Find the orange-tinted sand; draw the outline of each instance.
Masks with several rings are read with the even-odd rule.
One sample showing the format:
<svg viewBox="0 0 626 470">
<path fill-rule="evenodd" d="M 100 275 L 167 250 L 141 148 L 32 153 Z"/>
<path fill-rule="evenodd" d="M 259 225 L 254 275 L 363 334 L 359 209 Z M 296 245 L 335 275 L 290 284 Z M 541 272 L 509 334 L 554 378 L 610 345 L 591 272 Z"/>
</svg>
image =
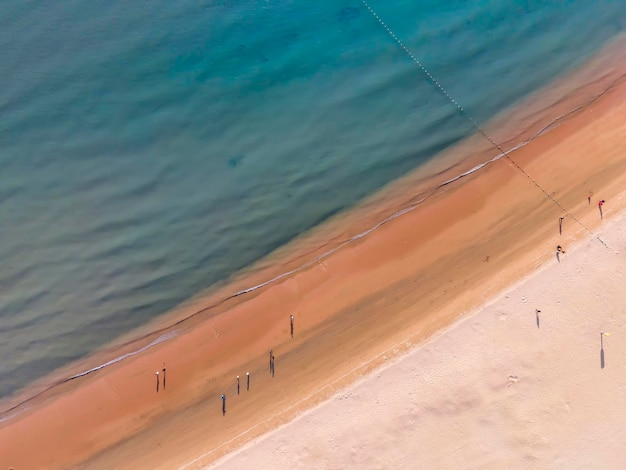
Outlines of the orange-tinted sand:
<svg viewBox="0 0 626 470">
<path fill-rule="evenodd" d="M 626 212 L 617 219 L 602 225 L 600 232 L 608 247 L 590 237 L 568 248 L 560 263 L 554 258 L 539 270 L 438 334 L 397 361 L 390 362 L 279 429 L 264 436 L 219 460 L 209 468 L 228 469 L 354 468 L 417 469 L 623 469 L 626 462 L 626 427 L 626 349 L 623 342 L 626 335 L 624 278 L 626 274 Z"/>
<path fill-rule="evenodd" d="M 112 366 L 53 388 L 17 410 L 19 414 L 0 422 L 0 464 L 17 469 L 58 468 L 177 468 L 191 462 L 190 468 L 200 468 L 250 440 L 286 422 L 384 362 L 404 352 L 553 257 L 556 246 L 587 238 L 601 224 L 596 199 L 606 199 L 605 217 L 609 219 L 626 204 L 619 197 L 626 181 L 626 94 L 623 61 L 593 84 L 597 90 L 613 85 L 607 92 L 556 127 L 510 155 L 516 164 L 504 158 L 463 179 L 429 193 L 432 182 L 413 175 L 348 214 L 338 218 L 257 266 L 255 270 L 212 294 L 198 298 L 153 325 L 166 326 L 207 305 L 217 305 L 172 328 L 177 336 Z M 426 195 L 428 201 L 309 267 L 255 291 L 220 303 L 224 296 L 294 268 L 399 209 Z M 83 370 L 154 340 L 161 333 L 88 359 L 74 369 Z M 479 152 L 465 163 L 436 178 L 439 182 L 486 158 Z M 167 388 L 156 394 L 154 372 L 162 367 L 167 364 Z M 556 110 L 578 107 L 585 89 L 554 105 Z M 565 214 L 516 165 L 525 171 L 572 215 Z M 268 352 L 272 348 L 276 357 L 276 378 L 269 376 Z M 289 337 L 289 314 L 295 314 L 295 339 Z M 227 414 L 222 416 L 220 394 L 227 394 Z M 242 395 L 236 395 L 235 376 L 242 376 Z M 558 233 L 558 216 L 565 216 L 563 236 Z M 245 391 L 245 372 L 251 373 L 251 391 Z M 531 131 L 522 130 L 530 136 L 543 126 L 538 120 Z M 591 207 L 587 203 L 587 194 L 593 194 Z"/>
</svg>

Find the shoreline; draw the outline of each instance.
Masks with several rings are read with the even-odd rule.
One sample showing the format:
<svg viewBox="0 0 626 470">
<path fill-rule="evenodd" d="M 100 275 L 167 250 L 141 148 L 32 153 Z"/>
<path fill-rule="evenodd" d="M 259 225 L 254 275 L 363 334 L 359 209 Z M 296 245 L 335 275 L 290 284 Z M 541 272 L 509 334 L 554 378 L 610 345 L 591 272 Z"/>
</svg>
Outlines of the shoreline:
<svg viewBox="0 0 626 470">
<path fill-rule="evenodd" d="M 484 244 L 484 235 L 479 235 L 481 231 L 474 222 L 474 228 L 462 237 L 454 233 L 456 226 L 462 225 L 466 228 L 470 228 L 467 214 L 459 219 L 450 216 L 462 214 L 468 210 L 483 214 L 487 209 L 497 214 L 502 209 L 510 208 L 510 203 L 490 201 L 490 196 L 509 187 L 514 188 L 525 195 L 514 203 L 513 212 L 524 214 L 517 206 L 522 205 L 526 211 L 530 200 L 532 205 L 538 205 L 544 217 L 546 212 L 551 213 L 554 208 L 546 205 L 546 201 L 540 198 L 526 187 L 516 174 L 515 169 L 507 165 L 503 158 L 493 165 L 488 165 L 483 172 L 473 173 L 461 184 L 435 192 L 432 196 L 432 204 L 415 206 L 413 217 L 395 217 L 392 223 L 379 225 L 380 229 L 371 237 L 358 237 L 350 247 L 340 251 L 334 250 L 334 256 L 326 257 L 321 263 L 313 262 L 296 276 L 288 278 L 274 286 L 267 286 L 253 293 L 246 299 L 236 299 L 223 308 L 229 310 L 228 318 L 222 315 L 216 315 L 203 319 L 196 319 L 190 322 L 180 334 L 177 340 L 157 345 L 138 357 L 133 357 L 118 366 L 107 368 L 112 370 L 103 370 L 100 377 L 84 377 L 78 387 L 61 387 L 40 403 L 41 407 L 36 410 L 29 410 L 22 419 L 18 419 L 19 424 L 28 420 L 37 410 L 41 413 L 46 404 L 53 408 L 61 406 L 58 402 L 68 394 L 84 396 L 89 388 L 95 392 L 100 391 L 98 396 L 112 396 L 110 392 L 111 386 L 121 397 L 120 384 L 139 374 L 148 374 L 148 362 L 154 362 L 156 356 L 162 357 L 164 350 L 177 351 L 181 354 L 196 346 L 204 349 L 200 352 L 193 352 L 194 360 L 199 364 L 201 354 L 213 353 L 220 354 L 220 344 L 206 345 L 203 340 L 206 332 L 212 329 L 216 332 L 216 337 L 219 341 L 220 336 L 228 336 L 236 343 L 228 349 L 234 357 L 227 364 L 221 365 L 215 362 L 204 366 L 206 370 L 216 381 L 224 383 L 225 374 L 230 374 L 236 364 L 249 363 L 252 369 L 263 370 L 265 344 L 279 344 L 279 348 L 284 348 L 284 354 L 300 364 L 315 364 L 315 361 L 307 361 L 306 358 L 315 357 L 321 347 L 314 344 L 316 338 L 325 338 L 333 340 L 339 345 L 351 343 L 349 350 L 341 352 L 348 365 L 340 361 L 332 366 L 334 377 L 353 363 L 355 355 L 364 345 L 363 340 L 366 328 L 355 324 L 356 319 L 363 320 L 363 314 L 356 314 L 353 308 L 355 302 L 367 310 L 362 301 L 367 299 L 367 287 L 375 292 L 405 292 L 410 299 L 416 295 L 405 290 L 408 286 L 404 280 L 415 272 L 415 268 L 406 261 L 391 263 L 398 256 L 416 260 L 423 257 L 427 260 L 419 263 L 424 271 L 417 271 L 417 278 L 428 284 L 426 269 L 430 266 L 429 262 L 441 262 L 444 266 L 437 274 L 444 277 L 446 273 L 453 273 L 456 269 L 457 262 L 450 259 L 455 251 L 447 251 L 439 249 L 439 253 L 426 253 L 419 245 L 419 241 L 432 240 L 440 236 L 451 243 L 458 253 L 463 247 L 476 245 L 476 240 Z M 131 423 L 124 426 L 132 435 L 141 429 L 149 422 L 157 422 L 172 419 L 178 423 L 177 418 L 169 416 L 176 410 L 197 409 L 199 397 L 213 396 L 213 391 L 224 387 L 217 383 L 207 386 L 202 378 L 194 377 L 187 382 L 186 391 L 196 390 L 192 393 L 178 392 L 179 403 L 172 399 L 165 405 L 156 403 L 153 397 L 148 398 L 147 391 L 139 391 L 138 396 L 149 401 L 141 408 L 148 416 L 138 421 L 123 416 L 132 416 L 128 403 L 118 413 Z M 545 153 L 560 145 L 559 140 L 568 135 L 576 135 L 575 122 L 580 126 L 579 118 L 583 115 L 588 115 L 582 126 L 587 128 L 595 119 L 589 115 L 593 110 L 586 109 L 570 120 L 566 120 L 561 126 L 535 140 L 530 144 L 515 151 L 523 165 L 534 168 L 533 174 L 544 176 L 551 175 L 554 181 L 555 170 L 542 168 L 542 163 L 532 154 L 535 149 L 528 150 L 530 146 L 539 147 Z M 327 306 L 328 312 L 319 317 L 309 315 L 301 318 L 302 313 L 298 314 L 298 327 L 304 330 L 305 336 L 294 345 L 286 346 L 283 337 L 285 325 L 272 327 L 260 338 L 256 338 L 254 329 L 268 322 L 280 322 L 285 312 L 284 304 L 299 305 L 304 303 L 309 312 L 320 311 L 319 307 L 313 299 L 316 289 L 324 294 L 320 303 Z M 472 304 L 466 292 L 463 296 L 463 286 L 454 285 L 450 293 L 460 293 L 459 300 L 450 301 L 434 300 L 433 311 L 448 311 L 446 315 L 440 315 L 436 322 L 432 319 L 422 318 L 415 320 L 409 329 L 417 337 L 423 337 L 423 331 L 437 331 L 438 327 L 448 321 L 452 321 Z M 365 325 L 380 333 L 380 342 L 374 346 L 369 346 L 369 351 L 366 355 L 375 355 L 375 350 L 379 350 L 387 345 L 397 345 L 398 334 L 388 325 L 381 323 L 371 311 L 364 315 Z M 511 230 L 505 227 L 511 220 L 505 216 L 500 215 L 496 222 L 497 228 L 504 238 L 508 238 L 513 245 L 523 248 L 529 243 L 511 235 Z M 415 234 L 414 219 L 432 221 L 433 227 L 420 228 L 422 234 L 417 234 L 418 240 L 405 240 L 405 234 Z M 570 207 L 575 212 L 574 206 L 580 209 L 580 195 L 574 194 L 564 186 L 563 199 L 567 199 L 566 207 Z M 366 270 L 371 269 L 391 277 L 387 285 L 381 286 L 375 284 Z M 121 444 L 121 446 L 134 444 L 136 449 L 141 447 L 147 438 L 145 434 L 139 434 Z M 250 303 L 261 304 L 264 318 L 251 320 Z M 466 201 L 468 187 L 478 188 L 483 181 L 489 188 L 488 192 L 483 189 L 474 195 L 474 201 Z M 344 289 L 352 289 L 352 284 L 364 283 L 359 292 L 349 290 L 338 297 L 337 288 L 333 286 L 334 282 L 340 283 Z M 253 323 L 246 332 L 233 331 L 233 325 L 246 318 Z M 501 255 L 492 255 L 491 263 L 497 266 L 513 266 L 515 262 L 503 259 Z M 396 327 L 411 317 L 401 309 L 394 320 Z M 317 370 L 314 378 L 309 380 L 320 384 L 331 379 Z M 355 214 L 343 214 L 325 226 L 338 225 L 338 220 L 354 219 Z M 254 276 L 258 277 L 267 272 L 263 265 L 266 261 L 261 263 L 257 271 L 252 270 Z M 607 114 L 615 103 L 610 103 L 610 96 L 602 99 Z M 461 258 L 464 262 L 461 267 L 466 270 L 476 257 L 472 258 Z M 101 464 L 114 457 L 106 452 L 98 457 Z M 196 304 L 203 300 L 198 299 L 191 302 L 181 310 L 191 311 Z M 245 351 L 237 351 L 236 345 L 246 344 L 251 341 L 252 345 Z M 600 172 L 600 180 L 615 176 L 605 170 Z M 624 95 L 624 84 L 609 93 Z M 367 253 L 368 260 L 355 259 L 356 252 L 362 254 Z M 99 443 L 93 442 L 91 447 L 86 450 L 93 455 Z M 529 260 L 516 260 L 522 267 L 517 269 L 523 271 L 523 266 L 528 266 Z M 388 244 L 393 241 L 411 245 L 407 248 Z M 9 429 L 7 423 L 0 423 L 0 433 Z M 609 170 L 614 170 L 622 162 L 611 160 L 613 163 Z M 270 257 L 274 261 L 286 255 L 282 252 Z M 540 251 L 535 247 L 529 250 L 541 259 Z M 568 237 L 583 237 L 580 231 L 576 231 Z M 384 298 L 386 294 L 381 294 L 383 306 L 391 307 Z M 441 291 L 440 286 L 435 282 L 433 294 Z M 53 413 L 60 420 L 63 416 L 59 409 Z M 313 292 L 303 293 L 307 285 L 313 287 Z M 177 365 L 189 371 L 189 366 L 184 366 L 179 360 Z M 109 392 L 98 385 L 108 383 Z M 111 435 L 101 437 L 101 442 L 111 439 Z M 362 207 L 370 208 L 371 201 L 366 201 Z M 277 302 L 276 297 L 282 297 L 286 303 Z M 184 341 L 181 337 L 185 337 L 185 345 L 171 343 Z M 261 402 L 269 400 L 268 396 L 262 395 Z M 256 415 L 254 411 L 248 419 L 251 422 Z M 237 430 L 232 425 L 228 432 L 233 433 Z M 398 191 L 405 186 L 399 185 L 392 191 Z M 486 273 L 484 269 L 480 273 L 485 280 Z M 24 435 L 28 435 L 28 429 L 21 429 Z M 339 333 L 333 334 L 334 327 L 338 327 Z M 210 431 L 211 427 L 198 431 Z M 493 217 L 482 218 L 483 222 Z M 381 251 L 381 242 L 386 247 Z M 333 267 L 338 272 L 332 275 Z M 515 271 L 510 277 L 515 280 Z M 301 239 L 295 245 L 303 244 Z M 505 278 L 499 283 L 506 284 Z M 241 283 L 241 278 L 233 284 Z M 398 309 L 398 305 L 393 305 L 393 309 Z M 503 246 L 500 240 L 496 244 Z M 302 281 L 296 283 L 296 277 Z M 337 240 L 329 235 L 330 240 Z M 155 413 L 155 406 L 160 408 Z M 84 458 L 89 453 L 79 456 Z M 281 308 L 279 312 L 271 311 Z M 346 295 L 351 299 L 343 299 Z M 198 393 L 200 387 L 205 388 Z M 295 262 L 300 257 L 296 255 Z M 303 301 L 300 296 L 306 297 Z M 410 308 L 404 304 L 405 309 Z M 465 279 L 466 283 L 471 279 Z M 356 375 L 362 375 L 362 371 Z M 127 451 L 122 455 L 128 455 Z M 293 257 L 290 262 L 294 263 Z"/>
<path fill-rule="evenodd" d="M 406 177 L 391 183 L 354 207 L 326 221 L 272 252 L 242 271 L 194 296 L 169 312 L 161 315 L 143 326 L 123 334 L 117 339 L 93 352 L 86 357 L 61 367 L 49 376 L 40 379 L 22 389 L 12 396 L 0 398 L 0 423 L 16 415 L 11 413 L 57 386 L 114 364 L 178 335 L 177 327 L 184 328 L 186 322 L 194 317 L 205 313 L 232 299 L 265 287 L 306 269 L 361 238 L 369 235 L 383 225 L 415 209 L 443 187 L 465 178 L 531 143 L 535 139 L 559 126 L 579 113 L 626 80 L 626 71 L 620 74 L 607 73 L 594 81 L 581 84 L 581 80 L 588 79 L 592 73 L 606 66 L 606 62 L 616 58 L 626 60 L 626 54 L 620 46 L 626 45 L 626 35 L 616 38 L 583 67 L 549 85 L 496 116 L 486 126 L 487 132 L 500 133 L 502 128 L 499 124 L 523 110 L 531 111 L 540 118 L 522 134 L 506 138 L 501 148 L 525 134 L 525 139 L 484 161 L 476 162 L 476 158 L 457 159 L 456 163 L 438 174 L 429 166 L 441 166 L 441 161 L 451 161 L 445 154 L 457 153 L 469 145 L 480 149 L 481 143 L 470 142 L 476 139 L 483 140 L 481 135 L 471 136 L 454 148 L 444 151 L 441 160 L 434 159 L 414 170 Z M 288 256 L 299 250 L 297 246 L 302 239 L 314 238 L 321 231 L 354 213 L 362 212 L 364 207 L 387 205 L 381 220 L 344 240 L 334 240 L 334 247 L 318 254 L 324 245 L 312 248 L 314 255 L 303 263 L 250 287 L 243 287 L 241 281 L 245 281 L 251 272 L 266 269 L 268 264 L 274 264 L 276 254 L 286 252 Z M 416 176 L 420 182 L 426 181 L 430 185 L 422 188 L 417 201 L 411 199 L 400 204 L 401 208 L 389 215 L 389 201 L 383 201 L 385 192 L 395 192 L 403 183 L 404 178 L 414 183 Z M 562 114 L 548 115 L 548 106 L 538 111 L 533 107 L 558 89 L 556 103 L 571 100 L 576 107 Z M 576 100 L 571 96 L 591 87 L 583 101 Z M 189 313 L 188 305 L 204 304 L 202 307 Z M 95 357 L 102 357 L 104 362 L 97 364 L 92 363 Z M 437 181 L 436 176 L 444 174 L 446 179 Z M 115 358 L 110 355 L 120 350 L 121 354 Z M 492 147 L 479 153 L 488 155 Z M 473 166 L 466 170 L 467 162 L 473 162 Z M 457 174 L 450 173 L 460 167 L 461 172 Z M 238 290 L 232 293 L 232 286 L 238 286 Z M 87 364 L 81 371 L 79 364 Z M 29 390 L 37 391 L 28 396 Z M 180 311 L 186 311 L 182 317 Z"/>
</svg>

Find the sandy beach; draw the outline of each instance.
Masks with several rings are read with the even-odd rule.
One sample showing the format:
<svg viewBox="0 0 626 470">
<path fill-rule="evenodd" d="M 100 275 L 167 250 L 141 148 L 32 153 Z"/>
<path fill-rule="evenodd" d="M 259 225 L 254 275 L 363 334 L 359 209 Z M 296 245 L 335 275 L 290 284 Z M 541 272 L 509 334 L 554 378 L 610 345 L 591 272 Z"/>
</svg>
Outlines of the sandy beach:
<svg viewBox="0 0 626 470">
<path fill-rule="evenodd" d="M 520 468 L 615 469 L 624 467 L 626 459 L 624 420 L 626 416 L 626 349 L 624 345 L 626 292 L 624 288 L 626 240 L 626 213 L 598 231 L 608 248 L 591 236 L 578 243 L 563 256 L 560 263 L 554 260 L 483 306 L 399 360 L 394 361 L 332 396 L 331 400 L 300 416 L 293 422 L 210 467 L 223 469 L 250 468 Z M 601 352 L 601 332 L 605 334 Z"/>
<path fill-rule="evenodd" d="M 411 204 L 425 193 L 419 187 L 407 195 L 410 178 L 390 189 L 382 207 L 372 211 L 373 201 L 321 227 L 314 242 L 305 237 L 227 286 L 195 299 L 145 329 L 162 329 L 122 346 L 118 344 L 70 368 L 79 372 L 134 350 L 157 340 L 161 342 L 110 366 L 58 385 L 4 414 L 0 423 L 0 463 L 15 470 L 45 468 L 202 468 L 216 462 L 222 468 L 289 468 L 295 465 L 305 468 L 414 468 L 416 463 L 431 468 L 561 468 L 620 468 L 626 457 L 619 444 L 623 439 L 624 362 L 622 290 L 625 218 L 617 215 L 626 207 L 626 89 L 623 62 L 598 80 L 608 91 L 528 144 L 472 174 L 428 193 L 425 204 Z M 259 285 L 329 250 L 333 253 L 248 294 L 232 295 L 247 287 Z M 342 241 L 396 211 L 412 208 L 350 244 Z M 155 391 L 155 374 L 167 365 L 167 386 Z M 604 338 L 606 367 L 600 368 L 600 334 L 603 330 L 612 334 Z M 276 356 L 276 376 L 269 374 L 268 350 Z M 296 421 L 245 447 L 241 446 L 299 417 Z M 558 263 L 554 252 L 558 244 L 566 250 Z M 294 314 L 294 338 L 290 336 L 289 315 Z M 606 199 L 602 220 L 596 203 Z M 248 371 L 252 380 L 249 392 L 244 379 Z M 223 417 L 221 394 L 228 398 Z M 235 376 L 243 378 L 239 396 Z M 577 107 L 558 102 L 564 110 Z M 557 225 L 564 216 L 562 235 Z"/>
</svg>

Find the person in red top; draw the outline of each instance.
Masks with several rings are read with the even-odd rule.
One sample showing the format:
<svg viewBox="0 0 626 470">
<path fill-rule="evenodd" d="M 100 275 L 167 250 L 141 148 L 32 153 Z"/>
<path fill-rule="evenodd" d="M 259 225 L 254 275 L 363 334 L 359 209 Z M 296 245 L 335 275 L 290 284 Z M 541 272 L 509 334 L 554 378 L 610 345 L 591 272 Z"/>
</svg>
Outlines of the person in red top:
<svg viewBox="0 0 626 470">
<path fill-rule="evenodd" d="M 602 207 L 605 202 L 605 200 L 601 200 L 598 202 L 598 206 L 600 213 L 601 219 L 603 218 L 603 214 Z"/>
</svg>

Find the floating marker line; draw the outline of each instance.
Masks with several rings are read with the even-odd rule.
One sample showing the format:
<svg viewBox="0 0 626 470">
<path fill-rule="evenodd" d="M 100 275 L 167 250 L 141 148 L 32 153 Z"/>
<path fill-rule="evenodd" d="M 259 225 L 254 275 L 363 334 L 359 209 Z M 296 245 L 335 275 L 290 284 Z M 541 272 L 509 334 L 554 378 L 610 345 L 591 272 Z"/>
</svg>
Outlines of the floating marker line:
<svg viewBox="0 0 626 470">
<path fill-rule="evenodd" d="M 477 122 L 459 103 L 455 98 L 451 96 L 433 75 L 429 71 L 418 58 L 414 55 L 389 27 L 384 21 L 373 9 L 366 0 L 361 0 L 363 4 L 371 14 L 386 31 L 389 35 L 397 44 L 411 59 L 421 70 L 435 87 L 442 94 L 455 106 L 461 115 L 471 122 L 472 126 L 495 148 L 500 152 L 500 156 L 485 163 L 485 165 L 504 157 L 510 162 L 536 187 L 543 192 L 545 196 L 575 221 L 589 233 L 600 241 L 604 246 L 609 247 L 606 243 L 588 227 L 574 215 L 547 191 L 527 172 L 514 160 L 510 157 L 510 152 L 506 152 Z"/>
</svg>

